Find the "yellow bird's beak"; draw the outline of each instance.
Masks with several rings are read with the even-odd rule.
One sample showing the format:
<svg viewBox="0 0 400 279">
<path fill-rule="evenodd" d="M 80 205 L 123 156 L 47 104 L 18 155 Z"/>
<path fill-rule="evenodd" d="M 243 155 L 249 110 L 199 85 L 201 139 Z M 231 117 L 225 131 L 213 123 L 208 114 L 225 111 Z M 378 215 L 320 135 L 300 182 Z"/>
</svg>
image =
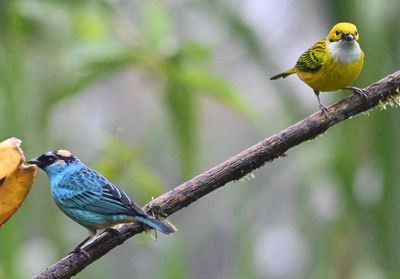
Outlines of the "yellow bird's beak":
<svg viewBox="0 0 400 279">
<path fill-rule="evenodd" d="M 351 34 L 344 34 L 342 37 L 343 40 L 346 41 L 351 41 L 355 39 L 354 35 L 350 33 Z"/>
</svg>

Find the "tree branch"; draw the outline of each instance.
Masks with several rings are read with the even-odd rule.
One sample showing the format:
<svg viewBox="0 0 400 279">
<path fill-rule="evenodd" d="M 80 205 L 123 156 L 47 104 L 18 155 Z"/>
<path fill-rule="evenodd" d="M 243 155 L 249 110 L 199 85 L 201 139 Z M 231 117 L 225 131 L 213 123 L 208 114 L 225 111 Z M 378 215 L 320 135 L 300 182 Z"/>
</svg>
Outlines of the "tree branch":
<svg viewBox="0 0 400 279">
<path fill-rule="evenodd" d="M 386 102 L 391 99 L 395 101 L 394 96 L 398 97 L 400 88 L 400 70 L 366 88 L 367 101 L 361 97 L 353 95 L 329 107 L 330 119 L 326 118 L 322 113 L 318 112 L 291 126 L 269 137 L 211 169 L 182 184 L 153 200 L 145 206 L 146 210 L 159 211 L 168 216 L 192 203 L 200 198 L 231 181 L 238 180 L 266 163 L 284 155 L 287 150 L 303 142 L 311 139 L 323 133 L 330 127 L 342 121 L 374 107 L 382 102 Z M 85 247 L 85 251 L 89 254 L 89 258 L 82 254 L 70 254 L 41 273 L 34 277 L 34 279 L 55 278 L 59 279 L 73 276 L 117 246 L 136 234 L 143 232 L 144 227 L 137 224 L 126 224 L 119 227 L 119 234 L 106 231 L 95 238 L 91 244 Z"/>
</svg>

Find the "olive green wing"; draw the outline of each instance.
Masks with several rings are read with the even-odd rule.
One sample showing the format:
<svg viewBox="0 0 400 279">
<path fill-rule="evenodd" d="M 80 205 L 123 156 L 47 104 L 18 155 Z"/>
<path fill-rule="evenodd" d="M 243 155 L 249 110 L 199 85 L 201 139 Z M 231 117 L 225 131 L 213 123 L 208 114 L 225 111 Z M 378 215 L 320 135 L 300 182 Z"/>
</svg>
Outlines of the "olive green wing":
<svg viewBox="0 0 400 279">
<path fill-rule="evenodd" d="M 322 66 L 326 60 L 326 44 L 325 40 L 320 40 L 310 48 L 301 55 L 297 61 L 295 68 L 300 71 L 309 72 L 314 72 L 319 70 Z"/>
</svg>

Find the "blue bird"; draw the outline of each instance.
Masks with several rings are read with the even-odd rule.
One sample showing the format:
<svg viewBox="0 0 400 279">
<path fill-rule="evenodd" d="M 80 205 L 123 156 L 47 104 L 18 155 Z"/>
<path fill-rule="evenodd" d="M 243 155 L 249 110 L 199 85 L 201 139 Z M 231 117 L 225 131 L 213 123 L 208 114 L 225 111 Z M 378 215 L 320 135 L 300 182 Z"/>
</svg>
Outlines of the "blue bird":
<svg viewBox="0 0 400 279">
<path fill-rule="evenodd" d="M 28 163 L 35 164 L 47 173 L 50 180 L 52 195 L 57 206 L 68 216 L 75 221 L 89 230 L 90 236 L 77 247 L 78 249 L 96 234 L 97 230 L 109 228 L 116 224 L 134 222 L 140 222 L 156 230 L 168 235 L 176 231 L 172 224 L 158 220 L 149 215 L 123 191 L 115 186 L 99 173 L 89 168 L 76 157 L 66 150 L 58 150 L 45 153 L 37 158 L 29 160 Z"/>
</svg>

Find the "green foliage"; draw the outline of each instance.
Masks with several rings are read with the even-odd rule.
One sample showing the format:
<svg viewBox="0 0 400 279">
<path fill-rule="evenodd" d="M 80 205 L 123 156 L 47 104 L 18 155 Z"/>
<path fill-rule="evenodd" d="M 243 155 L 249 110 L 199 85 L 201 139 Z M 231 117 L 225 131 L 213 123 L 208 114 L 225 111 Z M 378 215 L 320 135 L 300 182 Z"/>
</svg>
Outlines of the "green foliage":
<svg viewBox="0 0 400 279">
<path fill-rule="evenodd" d="M 110 138 L 105 144 L 104 150 L 101 155 L 101 157 L 96 159 L 95 169 L 97 170 L 116 184 L 125 188 L 129 192 L 135 193 L 135 200 L 142 204 L 161 194 L 167 190 L 167 186 L 163 182 L 161 178 L 150 168 L 143 163 L 145 160 L 143 156 L 144 149 L 139 146 L 129 144 L 117 138 Z M 131 189 L 127 189 L 127 187 L 131 187 Z"/>
<path fill-rule="evenodd" d="M 184 279 L 190 277 L 190 273 L 188 269 L 189 265 L 187 256 L 188 250 L 186 246 L 184 241 L 171 241 L 173 244 L 173 256 L 167 257 L 156 273 L 157 278 L 170 279 Z"/>
</svg>

